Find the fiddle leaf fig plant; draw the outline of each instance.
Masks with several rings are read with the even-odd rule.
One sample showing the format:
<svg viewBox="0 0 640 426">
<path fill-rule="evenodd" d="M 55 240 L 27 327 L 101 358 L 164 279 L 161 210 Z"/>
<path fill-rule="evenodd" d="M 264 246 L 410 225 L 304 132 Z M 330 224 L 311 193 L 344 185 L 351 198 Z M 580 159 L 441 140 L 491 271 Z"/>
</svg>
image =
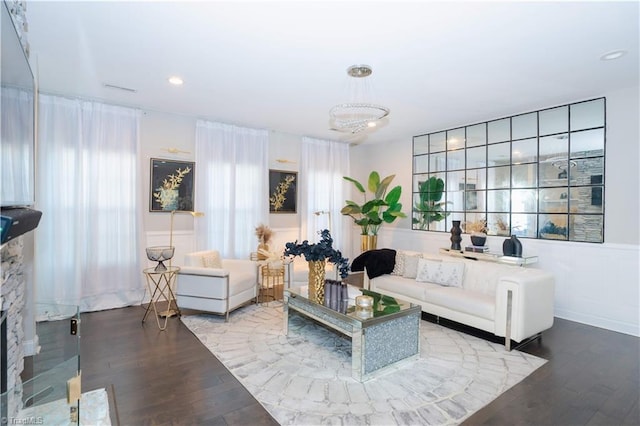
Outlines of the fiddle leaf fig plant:
<svg viewBox="0 0 640 426">
<path fill-rule="evenodd" d="M 342 177 L 346 180 L 354 184 L 355 188 L 363 195 L 364 205 L 351 200 L 346 200 L 346 204 L 340 212 L 353 218 L 356 225 L 360 226 L 361 230 L 361 235 L 376 235 L 383 223 L 391 223 L 399 217 L 405 218 L 406 214 L 402 212 L 402 205 L 399 201 L 401 196 L 402 190 L 400 185 L 396 186 L 387 192 L 388 188 L 395 177 L 395 175 L 388 176 L 381 180 L 378 172 L 372 171 L 369 176 L 367 184 L 368 192 L 365 188 L 359 181 L 349 177 Z M 368 199 L 367 193 L 373 198 Z"/>
<path fill-rule="evenodd" d="M 430 223 L 443 220 L 449 213 L 444 208 L 447 203 L 442 201 L 445 185 L 443 179 L 433 176 L 425 181 L 419 182 L 418 187 L 418 200 L 414 205 L 414 212 L 416 215 L 412 220 L 413 224 L 418 225 L 419 229 L 423 230 L 428 229 Z"/>
</svg>

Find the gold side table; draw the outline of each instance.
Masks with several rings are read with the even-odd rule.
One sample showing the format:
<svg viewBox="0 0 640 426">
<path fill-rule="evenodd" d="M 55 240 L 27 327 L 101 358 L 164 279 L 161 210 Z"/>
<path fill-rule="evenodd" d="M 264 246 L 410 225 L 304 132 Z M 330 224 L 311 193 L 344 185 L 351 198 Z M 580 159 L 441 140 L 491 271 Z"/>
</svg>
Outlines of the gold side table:
<svg viewBox="0 0 640 426">
<path fill-rule="evenodd" d="M 268 303 L 271 300 L 275 301 L 278 300 L 283 300 L 283 296 L 285 272 L 285 265 L 282 263 L 275 267 L 268 264 L 264 264 L 260 265 L 259 270 L 261 281 L 259 284 L 259 303 L 264 304 Z"/>
<path fill-rule="evenodd" d="M 170 266 L 164 271 L 155 271 L 155 268 L 149 268 L 142 270 L 146 278 L 147 288 L 151 297 L 142 320 L 143 323 L 152 308 L 156 316 L 156 321 L 160 330 L 164 331 L 167 326 L 167 321 L 170 316 L 181 314 L 176 302 L 172 287 L 175 281 L 180 268 L 176 266 Z M 168 300 L 168 307 L 166 311 L 159 312 L 156 303 L 163 300 Z M 164 325 L 161 325 L 159 317 L 164 316 Z"/>
</svg>

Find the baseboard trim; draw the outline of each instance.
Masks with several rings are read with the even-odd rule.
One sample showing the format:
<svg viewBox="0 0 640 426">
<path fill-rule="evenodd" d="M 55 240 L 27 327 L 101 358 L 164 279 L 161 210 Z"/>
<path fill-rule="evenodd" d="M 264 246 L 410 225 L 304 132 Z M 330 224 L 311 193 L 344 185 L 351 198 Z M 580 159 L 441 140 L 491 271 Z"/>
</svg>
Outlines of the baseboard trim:
<svg viewBox="0 0 640 426">
<path fill-rule="evenodd" d="M 577 313 L 572 311 L 560 310 L 556 310 L 555 317 L 588 325 L 638 337 L 640 337 L 640 324 L 617 321 L 599 317 Z"/>
</svg>

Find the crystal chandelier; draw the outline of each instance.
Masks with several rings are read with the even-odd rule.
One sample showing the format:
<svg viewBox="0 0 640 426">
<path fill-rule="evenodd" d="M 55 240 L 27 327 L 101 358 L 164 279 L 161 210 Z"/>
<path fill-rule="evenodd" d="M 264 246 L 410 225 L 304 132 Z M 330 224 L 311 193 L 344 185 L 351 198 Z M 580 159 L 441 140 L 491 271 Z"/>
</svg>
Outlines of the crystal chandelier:
<svg viewBox="0 0 640 426">
<path fill-rule="evenodd" d="M 372 91 L 367 77 L 372 74 L 372 70 L 370 66 L 366 65 L 352 65 L 347 70 L 347 74 L 354 79 L 350 83 L 351 101 L 346 103 L 339 104 L 330 109 L 329 113 L 331 126 L 334 130 L 356 134 L 366 129 L 375 127 L 378 121 L 388 116 L 390 111 L 388 108 L 366 101 L 371 99 Z"/>
</svg>

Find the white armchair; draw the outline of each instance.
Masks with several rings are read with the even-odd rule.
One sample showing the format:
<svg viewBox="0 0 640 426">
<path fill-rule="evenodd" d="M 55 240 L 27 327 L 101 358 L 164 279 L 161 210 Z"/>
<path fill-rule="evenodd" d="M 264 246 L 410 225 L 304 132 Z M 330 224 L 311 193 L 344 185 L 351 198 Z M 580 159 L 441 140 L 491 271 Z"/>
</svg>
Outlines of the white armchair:
<svg viewBox="0 0 640 426">
<path fill-rule="evenodd" d="M 240 259 L 220 259 L 218 251 L 209 250 L 186 254 L 185 259 L 185 265 L 180 267 L 177 280 L 176 291 L 177 304 L 180 309 L 184 308 L 211 312 L 225 315 L 225 321 L 228 321 L 230 311 L 251 301 L 256 301 L 257 292 L 257 265 L 255 261 Z"/>
</svg>

